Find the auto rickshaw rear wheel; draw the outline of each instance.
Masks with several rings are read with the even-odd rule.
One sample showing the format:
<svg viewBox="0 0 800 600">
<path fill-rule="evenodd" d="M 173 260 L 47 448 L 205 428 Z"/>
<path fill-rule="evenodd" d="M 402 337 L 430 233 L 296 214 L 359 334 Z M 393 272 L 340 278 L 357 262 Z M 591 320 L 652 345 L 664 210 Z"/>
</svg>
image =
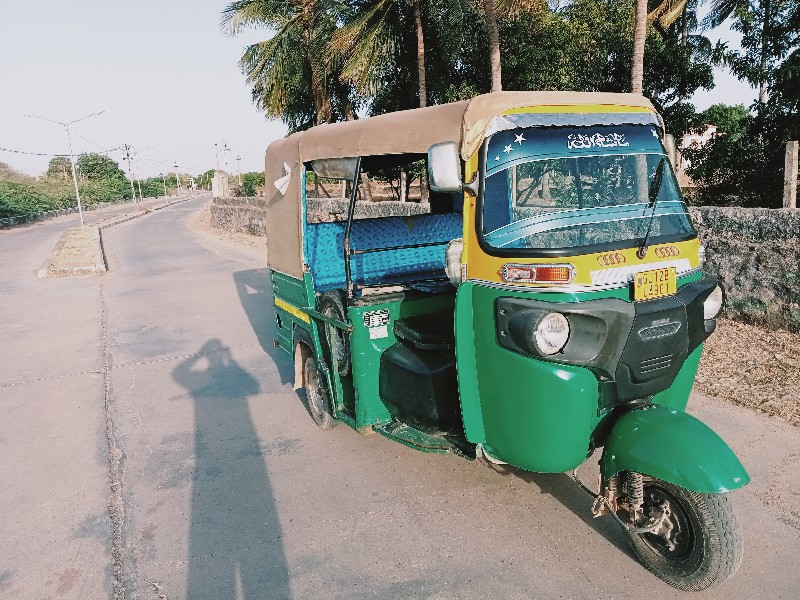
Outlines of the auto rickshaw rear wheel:
<svg viewBox="0 0 800 600">
<path fill-rule="evenodd" d="M 332 413 L 330 399 L 325 377 L 319 372 L 316 360 L 313 356 L 308 356 L 304 364 L 304 380 L 309 413 L 316 424 L 321 428 L 326 430 L 332 428 L 337 422 Z"/>
<path fill-rule="evenodd" d="M 338 371 L 340 375 L 348 375 L 351 369 L 349 336 L 349 332 L 327 323 L 325 328 L 332 361 L 335 361 Z M 342 322 L 347 322 L 344 294 L 339 289 L 320 294 L 318 304 L 320 312 L 327 317 Z"/>
<path fill-rule="evenodd" d="M 728 497 L 722 494 L 704 494 L 693 492 L 660 480 L 644 477 L 644 516 L 657 517 L 666 510 L 668 515 L 658 533 L 636 533 L 625 531 L 634 552 L 645 567 L 657 576 L 674 587 L 688 591 L 697 591 L 718 585 L 735 573 L 742 561 L 742 545 L 733 509 Z"/>
</svg>

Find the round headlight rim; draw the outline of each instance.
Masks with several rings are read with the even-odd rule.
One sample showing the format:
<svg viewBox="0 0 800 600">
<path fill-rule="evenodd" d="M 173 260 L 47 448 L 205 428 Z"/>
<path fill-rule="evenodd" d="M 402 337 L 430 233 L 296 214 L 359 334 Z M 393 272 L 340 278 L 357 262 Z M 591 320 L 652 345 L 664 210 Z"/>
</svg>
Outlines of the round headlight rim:
<svg viewBox="0 0 800 600">
<path fill-rule="evenodd" d="M 567 316 L 562 313 L 554 311 L 550 311 L 541 316 L 538 320 L 533 330 L 533 342 L 536 349 L 542 356 L 552 356 L 563 350 L 570 338 L 571 334 L 571 328 Z M 544 348 L 540 342 L 540 336 L 543 336 L 541 328 L 544 322 L 552 317 L 562 322 L 566 329 L 566 333 L 563 342 L 559 345 L 555 345 L 550 348 Z"/>
</svg>

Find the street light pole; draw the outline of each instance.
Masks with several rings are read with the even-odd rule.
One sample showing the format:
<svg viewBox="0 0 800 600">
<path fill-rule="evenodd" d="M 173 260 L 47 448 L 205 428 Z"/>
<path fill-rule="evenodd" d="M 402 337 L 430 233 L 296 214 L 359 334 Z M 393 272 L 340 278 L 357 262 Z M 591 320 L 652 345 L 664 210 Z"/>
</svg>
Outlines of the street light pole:
<svg viewBox="0 0 800 600">
<path fill-rule="evenodd" d="M 182 192 L 182 187 L 179 174 L 178 171 L 178 165 L 177 162 L 174 166 L 178 191 L 179 196 Z"/>
<path fill-rule="evenodd" d="M 124 148 L 126 152 L 126 157 L 128 164 L 129 177 L 130 181 L 132 196 L 132 200 L 134 203 L 136 199 L 136 195 L 133 181 L 134 179 L 131 164 L 130 150 L 131 146 L 128 144 L 124 144 Z"/>
<path fill-rule="evenodd" d="M 81 202 L 78 185 L 76 174 L 76 168 L 71 141 L 71 135 L 68 124 L 64 126 L 67 134 L 70 157 L 72 176 L 77 202 L 81 227 L 82 229 L 84 226 L 84 222 Z"/>
<path fill-rule="evenodd" d="M 237 152 L 237 156 L 236 158 L 237 162 L 237 166 L 238 178 L 239 185 L 241 188 L 242 183 L 241 174 L 240 162 L 241 158 L 239 154 Z"/>
<path fill-rule="evenodd" d="M 103 114 L 106 111 L 99 111 L 68 122 L 61 122 L 36 115 L 24 115 L 30 118 L 36 118 L 54 123 L 64 127 L 67 135 L 72 173 L 72 177 L 75 190 L 81 226 L 83 229 L 84 223 L 83 214 L 76 173 L 76 168 L 71 141 L 71 133 L 69 127 L 73 124 L 91 117 Z"/>
</svg>

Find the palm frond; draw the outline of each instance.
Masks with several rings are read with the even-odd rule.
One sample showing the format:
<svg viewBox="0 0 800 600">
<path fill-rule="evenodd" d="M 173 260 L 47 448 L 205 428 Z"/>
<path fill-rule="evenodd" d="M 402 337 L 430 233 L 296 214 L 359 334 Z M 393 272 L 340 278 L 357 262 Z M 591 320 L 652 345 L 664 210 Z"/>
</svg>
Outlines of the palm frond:
<svg viewBox="0 0 800 600">
<path fill-rule="evenodd" d="M 647 18 L 649 23 L 657 22 L 662 28 L 667 29 L 676 22 L 683 12 L 687 4 L 687 0 L 663 0 L 655 9 L 648 14 Z"/>
<path fill-rule="evenodd" d="M 224 8 L 221 14 L 219 26 L 221 30 L 229 35 L 235 35 L 244 29 L 250 27 L 271 27 L 276 28 L 282 25 L 293 16 L 292 3 L 284 2 L 277 0 L 236 0 Z"/>
<path fill-rule="evenodd" d="M 534 13 L 547 10 L 548 5 L 546 0 L 496 0 L 496 8 L 498 16 L 509 18 L 515 18 L 524 13 Z"/>
</svg>

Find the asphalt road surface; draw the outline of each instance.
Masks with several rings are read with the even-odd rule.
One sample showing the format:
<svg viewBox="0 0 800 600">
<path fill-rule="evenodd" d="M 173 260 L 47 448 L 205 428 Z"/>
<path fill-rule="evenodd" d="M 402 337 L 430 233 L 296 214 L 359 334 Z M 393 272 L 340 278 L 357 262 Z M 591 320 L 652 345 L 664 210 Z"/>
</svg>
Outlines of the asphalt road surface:
<svg viewBox="0 0 800 600">
<path fill-rule="evenodd" d="M 650 574 L 633 559 L 621 532 L 609 518 L 591 519 L 589 498 L 567 476 L 496 472 L 482 463 L 418 452 L 376 435 L 360 435 L 343 425 L 326 432 L 316 428 L 291 384 L 292 361 L 274 349 L 270 291 L 264 253 L 189 228 L 190 220 L 209 199 L 204 196 L 104 230 L 109 272 L 101 276 L 38 280 L 35 274 L 64 229 L 75 224 L 74 216 L 0 233 L 0 294 L 3 324 L 0 330 L 0 598 L 272 599 L 341 598 L 513 599 L 518 598 L 799 598 L 800 594 L 800 431 L 775 419 L 695 395 L 692 412 L 717 430 L 742 458 L 754 482 L 733 495 L 746 545 L 743 568 L 722 587 L 694 594 L 679 593 Z M 592 482 L 591 465 L 583 479 Z"/>
</svg>

